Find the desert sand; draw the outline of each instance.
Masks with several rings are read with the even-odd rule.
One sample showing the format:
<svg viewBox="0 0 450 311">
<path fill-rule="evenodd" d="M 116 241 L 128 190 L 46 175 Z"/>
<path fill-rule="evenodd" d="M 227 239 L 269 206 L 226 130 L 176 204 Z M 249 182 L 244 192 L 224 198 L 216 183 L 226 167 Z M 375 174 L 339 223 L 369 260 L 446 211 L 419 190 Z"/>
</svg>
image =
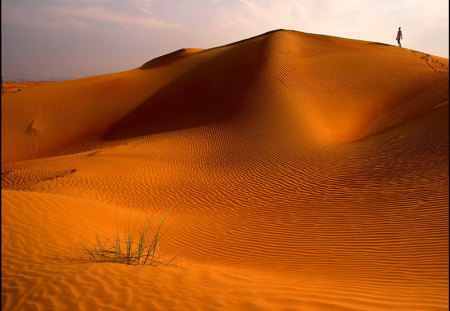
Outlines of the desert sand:
<svg viewBox="0 0 450 311">
<path fill-rule="evenodd" d="M 448 310 L 448 59 L 385 44 L 284 30 L 278 30 L 210 50 L 182 49 L 155 59 L 129 71 L 46 84 L 2 95 L 2 310 L 346 310 Z M 164 232 L 160 242 L 161 252 L 175 253 L 178 260 L 169 265 L 130 265 L 91 261 L 82 250 L 82 241 L 94 242 L 96 234 L 109 237 L 114 231 L 115 223 L 125 217 L 136 219 L 144 215 L 153 219 L 165 215 Z"/>
<path fill-rule="evenodd" d="M 25 81 L 21 82 L 3 82 L 3 93 L 10 93 L 19 92 L 27 88 L 39 86 L 52 83 L 55 83 L 55 81 Z"/>
</svg>

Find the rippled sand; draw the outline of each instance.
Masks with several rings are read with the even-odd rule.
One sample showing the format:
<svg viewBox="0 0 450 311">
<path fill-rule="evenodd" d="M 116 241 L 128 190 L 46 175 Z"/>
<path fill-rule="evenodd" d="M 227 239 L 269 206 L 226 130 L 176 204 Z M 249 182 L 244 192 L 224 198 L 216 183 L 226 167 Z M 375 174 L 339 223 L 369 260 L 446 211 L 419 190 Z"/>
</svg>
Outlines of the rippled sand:
<svg viewBox="0 0 450 311">
<path fill-rule="evenodd" d="M 136 69 L 112 74 L 48 84 L 2 95 L 2 310 L 393 310 L 448 310 L 448 60 L 411 50 L 368 42 L 283 30 L 270 33 L 209 50 L 184 49 L 159 57 Z M 82 254 L 81 241 L 95 241 L 95 234 L 112 235 L 117 220 L 126 216 L 134 220 L 145 215 L 156 218 L 166 215 L 161 249 L 182 258 L 176 265 L 154 267 L 91 262 Z"/>
</svg>

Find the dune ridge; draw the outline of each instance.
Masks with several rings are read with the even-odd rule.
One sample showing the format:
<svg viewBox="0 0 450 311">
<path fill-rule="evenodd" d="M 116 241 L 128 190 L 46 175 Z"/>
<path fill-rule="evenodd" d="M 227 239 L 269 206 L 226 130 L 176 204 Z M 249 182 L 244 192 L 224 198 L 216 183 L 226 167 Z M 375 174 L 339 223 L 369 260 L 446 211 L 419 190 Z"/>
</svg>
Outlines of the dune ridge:
<svg viewBox="0 0 450 311">
<path fill-rule="evenodd" d="M 368 42 L 285 30 L 278 30 L 209 50 L 182 49 L 154 59 L 135 69 L 113 74 L 54 83 L 3 95 L 2 116 L 2 310 L 50 309 L 67 310 L 259 310 L 448 310 L 448 60 L 420 52 Z M 92 263 L 82 256 L 80 240 L 94 241 L 95 233 L 109 235 L 117 218 L 129 215 L 133 220 L 143 215 L 154 217 L 167 216 L 162 251 L 175 251 L 182 259 L 177 266 L 161 267 L 130 266 L 108 263 Z"/>
</svg>

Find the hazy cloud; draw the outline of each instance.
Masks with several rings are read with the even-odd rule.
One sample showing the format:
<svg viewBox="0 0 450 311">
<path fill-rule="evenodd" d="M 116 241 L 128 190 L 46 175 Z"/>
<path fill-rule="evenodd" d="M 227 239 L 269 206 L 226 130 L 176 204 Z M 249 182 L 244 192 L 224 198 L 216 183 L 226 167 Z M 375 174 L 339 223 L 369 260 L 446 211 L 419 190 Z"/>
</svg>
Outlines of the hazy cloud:
<svg viewBox="0 0 450 311">
<path fill-rule="evenodd" d="M 88 29 L 90 21 L 98 21 L 116 24 L 120 26 L 132 26 L 162 28 L 175 28 L 181 26 L 176 23 L 172 23 L 157 17 L 144 5 L 146 1 L 136 0 L 128 0 L 128 2 L 135 6 L 137 10 L 129 10 L 129 12 L 123 9 L 123 1 L 113 0 L 42 0 L 38 5 L 26 1 L 22 3 L 19 2 L 7 1 L 2 5 L 2 19 L 9 23 L 14 23 L 22 26 L 50 28 L 84 27 Z"/>
<path fill-rule="evenodd" d="M 58 14 L 65 15 L 74 18 L 85 18 L 93 20 L 119 24 L 120 25 L 128 25 L 150 27 L 164 28 L 168 28 L 179 27 L 179 24 L 170 23 L 163 20 L 154 18 L 147 16 L 139 16 L 110 10 L 99 6 L 93 7 L 79 8 L 75 9 L 71 8 L 54 7 L 53 10 Z"/>
</svg>

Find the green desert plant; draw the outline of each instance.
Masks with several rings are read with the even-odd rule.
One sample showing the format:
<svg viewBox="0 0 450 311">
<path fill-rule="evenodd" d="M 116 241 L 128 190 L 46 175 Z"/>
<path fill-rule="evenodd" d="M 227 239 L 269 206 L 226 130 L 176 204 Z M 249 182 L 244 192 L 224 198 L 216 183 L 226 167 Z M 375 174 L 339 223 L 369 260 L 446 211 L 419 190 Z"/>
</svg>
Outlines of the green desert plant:
<svg viewBox="0 0 450 311">
<path fill-rule="evenodd" d="M 97 233 L 95 245 L 90 246 L 83 240 L 82 249 L 84 253 L 97 262 L 113 262 L 131 265 L 147 264 L 152 265 L 157 265 L 161 264 L 168 265 L 174 261 L 176 257 L 172 256 L 163 256 L 160 251 L 159 244 L 161 236 L 161 230 L 164 220 L 154 223 L 150 220 L 140 221 L 140 216 L 137 221 L 133 222 L 128 218 L 124 222 L 122 235 L 116 221 L 116 229 L 113 237 L 101 239 Z"/>
</svg>

